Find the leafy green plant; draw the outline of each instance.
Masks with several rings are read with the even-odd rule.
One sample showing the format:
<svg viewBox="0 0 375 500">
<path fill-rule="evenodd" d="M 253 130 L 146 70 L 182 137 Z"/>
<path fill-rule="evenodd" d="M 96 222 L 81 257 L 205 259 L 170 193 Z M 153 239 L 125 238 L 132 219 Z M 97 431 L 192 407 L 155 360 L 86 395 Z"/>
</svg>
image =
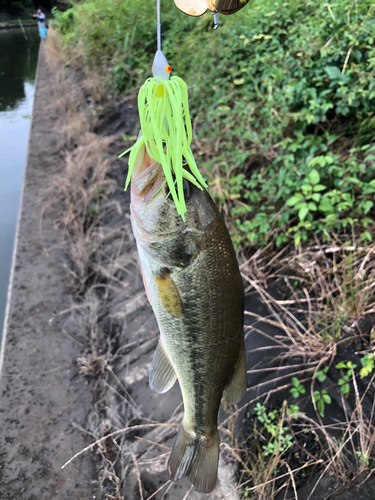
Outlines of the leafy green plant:
<svg viewBox="0 0 375 500">
<path fill-rule="evenodd" d="M 290 392 L 294 398 L 298 398 L 300 395 L 305 394 L 306 390 L 305 388 L 300 382 L 297 377 L 293 377 L 292 380 L 293 386 L 290 390 Z"/>
<path fill-rule="evenodd" d="M 58 27 L 60 32 L 63 34 L 68 34 L 72 30 L 74 30 L 74 21 L 75 21 L 74 17 L 75 9 L 71 8 L 64 11 L 59 11 L 56 7 L 52 7 L 52 14 L 55 19 L 55 23 Z"/>
<path fill-rule="evenodd" d="M 341 390 L 342 394 L 347 395 L 350 391 L 350 381 L 353 375 L 353 371 L 358 366 L 350 361 L 347 362 L 341 362 L 336 365 L 336 369 L 345 369 L 347 370 L 346 374 L 343 374 L 341 378 L 338 380 L 338 384 Z"/>
<path fill-rule="evenodd" d="M 319 183 L 320 177 L 318 171 L 314 169 L 308 174 L 308 177 L 302 185 L 300 193 L 296 193 L 293 197 L 286 201 L 286 205 L 293 207 L 298 211 L 298 216 L 300 221 L 304 220 L 310 211 L 314 212 L 318 210 L 318 204 L 320 201 L 319 208 L 325 212 L 326 207 L 320 191 L 324 191 L 326 187 Z"/>
<path fill-rule="evenodd" d="M 267 411 L 266 407 L 265 407 L 258 402 L 254 409 L 258 420 L 264 427 L 264 428 L 270 436 L 267 444 L 262 446 L 265 456 L 277 454 L 283 452 L 293 444 L 293 438 L 287 426 L 283 426 L 282 417 L 282 410 L 277 410 Z M 295 417 L 297 416 L 299 409 L 297 405 L 292 405 L 288 410 L 288 414 Z"/>
<path fill-rule="evenodd" d="M 318 411 L 322 418 L 323 416 L 324 418 L 325 410 L 325 405 L 331 403 L 331 398 L 327 390 L 315 390 L 313 394 L 313 401 L 316 403 Z"/>
<path fill-rule="evenodd" d="M 348 372 L 348 373 L 338 380 L 338 384 L 341 390 L 342 394 L 346 395 L 349 393 L 350 389 L 350 384 L 349 384 L 351 376 L 351 372 Z"/>
<path fill-rule="evenodd" d="M 364 456 L 362 452 L 358 450 L 356 450 L 356 454 L 359 459 L 361 465 L 364 465 L 368 466 L 369 464 L 369 459 L 365 456 Z"/>
<path fill-rule="evenodd" d="M 327 367 L 329 366 L 325 367 L 321 370 L 318 370 L 314 375 L 319 382 L 323 382 L 326 380 L 327 376 L 327 374 L 329 367 Z"/>
<path fill-rule="evenodd" d="M 361 379 L 371 374 L 374 369 L 375 365 L 374 360 L 374 354 L 367 354 L 362 358 L 361 358 L 360 362 L 362 366 L 359 373 Z"/>
<path fill-rule="evenodd" d="M 337 385 L 338 385 L 343 395 L 349 394 L 350 390 L 350 382 L 355 374 L 354 370 L 357 368 L 357 364 L 348 361 L 346 362 L 340 362 L 334 366 L 339 370 L 345 370 L 345 373 L 341 372 L 341 376 L 338 381 Z M 316 403 L 319 414 L 324 418 L 325 410 L 325 405 L 331 403 L 331 397 L 329 394 L 327 388 L 322 390 L 315 390 L 313 394 L 313 401 Z M 359 372 L 360 377 L 363 378 L 372 373 L 375 367 L 374 354 L 366 354 L 360 360 L 362 367 Z M 297 397 L 301 394 L 305 392 L 304 388 L 297 378 L 295 376 L 292 380 L 293 386 L 290 391 L 293 397 Z M 329 369 L 328 365 L 312 375 L 322 384 L 327 378 L 327 374 Z M 301 386 L 303 390 L 301 392 Z"/>
<path fill-rule="evenodd" d="M 287 414 L 294 417 L 298 415 L 299 409 L 299 407 L 300 406 L 291 404 L 287 409 Z"/>
</svg>

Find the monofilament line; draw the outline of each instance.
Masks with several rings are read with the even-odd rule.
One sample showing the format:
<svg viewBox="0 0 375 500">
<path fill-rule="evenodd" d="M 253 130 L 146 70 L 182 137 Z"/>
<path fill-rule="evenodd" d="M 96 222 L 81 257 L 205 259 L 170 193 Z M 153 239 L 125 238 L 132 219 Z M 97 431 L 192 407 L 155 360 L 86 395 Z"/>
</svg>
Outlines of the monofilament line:
<svg viewBox="0 0 375 500">
<path fill-rule="evenodd" d="M 160 9 L 160 0 L 157 0 L 157 50 L 161 51 L 161 28 Z"/>
</svg>

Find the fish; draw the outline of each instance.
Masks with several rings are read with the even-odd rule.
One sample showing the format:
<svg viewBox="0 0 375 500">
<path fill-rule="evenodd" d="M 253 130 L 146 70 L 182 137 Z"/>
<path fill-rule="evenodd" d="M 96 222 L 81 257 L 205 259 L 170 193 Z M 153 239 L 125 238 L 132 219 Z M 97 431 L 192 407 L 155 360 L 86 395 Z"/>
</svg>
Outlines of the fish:
<svg viewBox="0 0 375 500">
<path fill-rule="evenodd" d="M 143 144 L 137 156 L 131 178 L 131 218 L 133 233 L 136 240 L 146 293 L 157 320 L 160 332 L 159 342 L 154 353 L 149 376 L 150 388 L 160 394 L 167 392 L 178 379 L 184 404 L 184 417 L 177 433 L 168 464 L 169 475 L 172 482 L 186 475 L 198 490 L 207 493 L 214 489 L 217 479 L 218 459 L 219 455 L 218 414 L 222 397 L 228 403 L 237 403 L 243 396 L 246 390 L 246 359 L 243 322 L 244 314 L 244 288 L 235 253 L 228 230 L 220 213 L 206 189 L 201 189 L 187 179 L 183 178 L 183 190 L 186 206 L 184 219 L 178 214 L 165 179 L 162 166 L 151 158 Z"/>
</svg>

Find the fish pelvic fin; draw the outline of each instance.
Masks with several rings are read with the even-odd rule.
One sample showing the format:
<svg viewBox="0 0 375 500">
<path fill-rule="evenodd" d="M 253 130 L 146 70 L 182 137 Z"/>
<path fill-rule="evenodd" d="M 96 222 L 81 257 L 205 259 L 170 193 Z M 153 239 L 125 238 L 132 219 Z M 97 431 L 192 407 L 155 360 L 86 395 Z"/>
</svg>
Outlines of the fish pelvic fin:
<svg viewBox="0 0 375 500">
<path fill-rule="evenodd" d="M 170 479 L 174 481 L 186 475 L 198 491 L 209 493 L 214 489 L 216 483 L 217 477 L 219 450 L 219 438 L 216 428 L 211 437 L 201 436 L 188 430 L 182 422 L 178 431 L 168 464 L 168 468 L 170 475 Z"/>
<path fill-rule="evenodd" d="M 247 371 L 246 366 L 246 354 L 244 341 L 243 341 L 235 367 L 234 372 L 230 380 L 224 389 L 223 397 L 226 402 L 231 404 L 239 402 L 245 394 L 246 388 Z"/>
<path fill-rule="evenodd" d="M 164 393 L 171 389 L 175 382 L 177 378 L 176 374 L 168 356 L 160 339 L 154 353 L 153 359 L 150 370 L 149 378 L 149 382 L 150 388 L 156 392 L 160 393 Z"/>
</svg>

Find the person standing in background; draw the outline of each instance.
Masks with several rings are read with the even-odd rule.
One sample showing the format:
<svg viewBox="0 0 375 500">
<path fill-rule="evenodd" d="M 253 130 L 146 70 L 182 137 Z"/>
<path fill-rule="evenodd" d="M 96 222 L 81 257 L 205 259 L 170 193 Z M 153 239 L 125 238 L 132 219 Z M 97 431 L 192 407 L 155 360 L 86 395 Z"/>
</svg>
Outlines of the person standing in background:
<svg viewBox="0 0 375 500">
<path fill-rule="evenodd" d="M 39 32 L 41 39 L 45 39 L 47 35 L 46 17 L 41 6 L 39 6 L 37 10 L 37 14 L 30 15 L 34 18 L 38 19 L 38 24 Z"/>
</svg>

